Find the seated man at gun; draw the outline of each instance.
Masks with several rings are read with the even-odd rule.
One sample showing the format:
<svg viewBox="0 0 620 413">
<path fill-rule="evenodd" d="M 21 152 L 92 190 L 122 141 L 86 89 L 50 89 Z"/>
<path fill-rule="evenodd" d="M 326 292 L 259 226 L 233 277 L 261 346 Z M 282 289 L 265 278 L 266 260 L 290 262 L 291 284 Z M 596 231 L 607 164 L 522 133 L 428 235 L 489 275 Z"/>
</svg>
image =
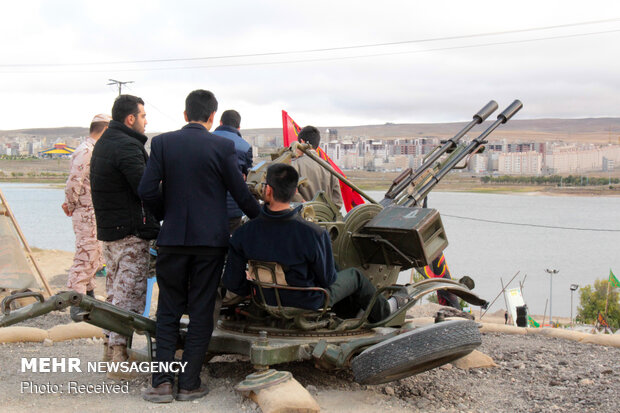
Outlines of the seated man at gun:
<svg viewBox="0 0 620 413">
<path fill-rule="evenodd" d="M 223 278 L 223 285 L 235 294 L 246 296 L 251 293 L 251 284 L 246 277 L 246 265 L 249 260 L 253 260 L 278 263 L 283 267 L 287 284 L 296 287 L 321 287 L 327 289 L 330 295 L 329 305 L 337 315 L 343 318 L 351 318 L 367 308 L 376 290 L 370 281 L 354 267 L 336 272 L 329 235 L 324 229 L 313 223 L 306 221 L 300 216 L 301 206 L 292 210 L 290 203 L 295 194 L 299 175 L 293 166 L 278 163 L 270 166 L 267 171 L 263 192 L 264 205 L 259 216 L 241 227 L 234 233 L 229 243 L 228 258 Z M 316 310 L 323 306 L 323 295 L 317 291 L 298 291 L 282 290 L 280 294 L 283 306 L 295 307 Z M 379 295 L 369 314 L 369 321 L 374 322 L 382 320 L 407 303 L 408 299 L 404 291 L 399 291 L 389 299 Z M 275 305 L 274 295 L 266 291 L 265 297 L 269 305 Z"/>
</svg>

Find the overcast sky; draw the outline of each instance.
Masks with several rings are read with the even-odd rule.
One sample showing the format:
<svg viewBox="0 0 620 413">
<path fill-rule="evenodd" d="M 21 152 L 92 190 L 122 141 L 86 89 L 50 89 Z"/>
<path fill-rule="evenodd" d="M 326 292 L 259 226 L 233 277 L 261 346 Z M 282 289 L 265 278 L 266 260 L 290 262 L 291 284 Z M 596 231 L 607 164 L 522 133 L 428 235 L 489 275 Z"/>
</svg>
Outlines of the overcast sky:
<svg viewBox="0 0 620 413">
<path fill-rule="evenodd" d="M 465 121 L 491 98 L 504 107 L 517 97 L 525 104 L 517 118 L 571 118 L 620 116 L 620 1 L 387 1 L 181 1 L 32 1 L 24 0 L 3 3 L 0 19 L 0 126 L 1 130 L 36 127 L 87 126 L 95 113 L 109 112 L 118 90 L 108 84 L 108 78 L 134 82 L 123 90 L 141 97 L 146 101 L 147 133 L 181 128 L 185 95 L 197 88 L 212 90 L 219 100 L 219 112 L 234 107 L 242 114 L 242 128 L 280 127 L 283 108 L 301 125 L 337 126 L 367 124 Z M 174 61 L 140 62 L 169 59 Z"/>
</svg>

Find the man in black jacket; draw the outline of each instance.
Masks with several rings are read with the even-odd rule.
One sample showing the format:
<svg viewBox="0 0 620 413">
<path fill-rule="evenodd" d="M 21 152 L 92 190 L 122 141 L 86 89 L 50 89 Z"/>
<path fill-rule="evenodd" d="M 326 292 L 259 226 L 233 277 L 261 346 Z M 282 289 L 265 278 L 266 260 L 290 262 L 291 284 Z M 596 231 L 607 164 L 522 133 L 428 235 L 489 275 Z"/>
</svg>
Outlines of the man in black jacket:
<svg viewBox="0 0 620 413">
<path fill-rule="evenodd" d="M 158 237 L 157 278 L 159 289 L 156 342 L 156 360 L 162 362 L 173 362 L 179 335 L 179 326 L 182 315 L 187 312 L 190 320 L 182 360 L 187 363 L 185 370 L 179 374 L 177 400 L 188 401 L 203 397 L 209 390 L 201 384 L 200 373 L 212 333 L 215 298 L 222 270 L 229 237 L 226 198 L 227 190 L 246 215 L 252 219 L 259 214 L 259 205 L 249 192 L 239 168 L 234 142 L 210 133 L 218 102 L 210 91 L 196 90 L 187 95 L 184 119 L 189 123 L 180 130 L 159 135 L 152 140 L 150 158 L 139 188 L 139 192 L 145 204 L 150 207 L 164 223 Z M 172 402 L 173 373 L 153 373 L 152 387 L 143 393 L 144 399 L 153 402 Z"/>
<path fill-rule="evenodd" d="M 147 138 L 144 134 L 146 123 L 146 116 L 143 99 L 130 95 L 121 95 L 115 100 L 112 110 L 112 119 L 108 128 L 97 142 L 93 150 L 90 169 L 92 197 L 96 219 L 98 240 L 103 241 L 103 252 L 107 266 L 107 278 L 106 283 L 107 301 L 123 309 L 142 314 L 145 305 L 146 281 L 149 258 L 149 240 L 156 238 L 159 231 L 159 223 L 151 213 L 144 207 L 137 193 L 137 188 L 145 168 L 148 157 L 144 147 Z M 109 332 L 108 355 L 114 361 L 121 362 L 127 360 L 127 338 L 114 332 Z M 107 377 L 117 379 L 129 377 L 120 373 L 109 372 Z"/>
</svg>

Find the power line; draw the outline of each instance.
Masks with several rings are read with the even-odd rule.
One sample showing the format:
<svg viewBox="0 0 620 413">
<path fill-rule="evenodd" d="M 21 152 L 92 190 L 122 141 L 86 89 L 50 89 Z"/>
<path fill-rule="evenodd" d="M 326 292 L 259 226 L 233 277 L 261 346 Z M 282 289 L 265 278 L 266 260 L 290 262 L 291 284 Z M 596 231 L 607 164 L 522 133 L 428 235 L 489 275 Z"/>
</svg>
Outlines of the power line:
<svg viewBox="0 0 620 413">
<path fill-rule="evenodd" d="M 63 71 L 30 71 L 26 72 L 18 71 L 0 71 L 0 73 L 5 74 L 17 73 L 21 74 L 52 73 L 107 73 L 111 70 L 115 72 L 138 72 L 161 71 L 183 70 L 206 69 L 232 67 L 278 65 L 327 61 L 346 60 L 375 57 L 380 57 L 393 55 L 416 54 L 439 51 L 464 49 L 493 46 L 514 44 L 579 37 L 620 32 L 620 28 L 612 30 L 553 36 L 529 39 L 476 44 L 410 51 L 392 52 L 349 56 L 331 57 L 282 61 L 243 63 L 235 63 L 215 65 L 184 66 L 170 67 L 141 68 L 127 69 L 83 70 Z"/>
<path fill-rule="evenodd" d="M 553 229 L 572 230 L 581 231 L 604 232 L 620 232 L 620 229 L 612 229 L 590 228 L 568 227 L 558 226 L 544 225 L 524 223 L 518 223 L 512 222 L 491 220 L 471 217 L 460 216 L 444 214 L 442 212 L 441 216 L 474 221 L 507 225 L 533 227 Z"/>
<path fill-rule="evenodd" d="M 199 57 L 169 58 L 117 61 L 92 62 L 52 63 L 24 63 L 0 64 L 0 67 L 57 67 L 80 66 L 107 65 L 151 63 L 194 61 L 237 58 L 260 57 L 294 54 L 301 54 L 321 52 L 335 51 L 359 49 L 380 47 L 409 44 L 414 44 L 443 41 L 503 35 L 555 29 L 607 23 L 620 21 L 620 18 L 613 18 L 601 20 L 580 22 L 557 25 L 536 27 L 530 28 L 462 35 L 388 42 L 325 48 L 320 48 L 243 54 Z"/>
<path fill-rule="evenodd" d="M 178 119 L 174 119 L 173 117 L 166 113 L 158 107 L 157 106 L 153 104 L 152 100 L 149 98 L 147 102 L 145 102 L 148 107 L 154 109 L 162 115 L 166 117 L 170 120 L 174 122 L 178 122 Z M 134 88 L 129 86 L 127 87 L 133 92 Z"/>
</svg>

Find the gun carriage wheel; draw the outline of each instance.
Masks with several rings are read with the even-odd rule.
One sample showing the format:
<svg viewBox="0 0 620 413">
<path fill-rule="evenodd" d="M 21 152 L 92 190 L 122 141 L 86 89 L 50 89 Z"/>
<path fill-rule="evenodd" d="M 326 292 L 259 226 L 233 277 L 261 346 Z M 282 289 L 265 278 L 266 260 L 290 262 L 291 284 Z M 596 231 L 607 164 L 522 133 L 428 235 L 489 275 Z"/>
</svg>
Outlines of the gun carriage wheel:
<svg viewBox="0 0 620 413">
<path fill-rule="evenodd" d="M 357 382 L 364 384 L 380 384 L 396 380 L 426 371 L 462 357 L 468 354 L 481 344 L 481 337 L 476 322 L 469 320 L 452 320 L 435 324 L 431 324 L 403 334 L 398 335 L 368 348 L 353 359 L 351 366 Z"/>
</svg>

